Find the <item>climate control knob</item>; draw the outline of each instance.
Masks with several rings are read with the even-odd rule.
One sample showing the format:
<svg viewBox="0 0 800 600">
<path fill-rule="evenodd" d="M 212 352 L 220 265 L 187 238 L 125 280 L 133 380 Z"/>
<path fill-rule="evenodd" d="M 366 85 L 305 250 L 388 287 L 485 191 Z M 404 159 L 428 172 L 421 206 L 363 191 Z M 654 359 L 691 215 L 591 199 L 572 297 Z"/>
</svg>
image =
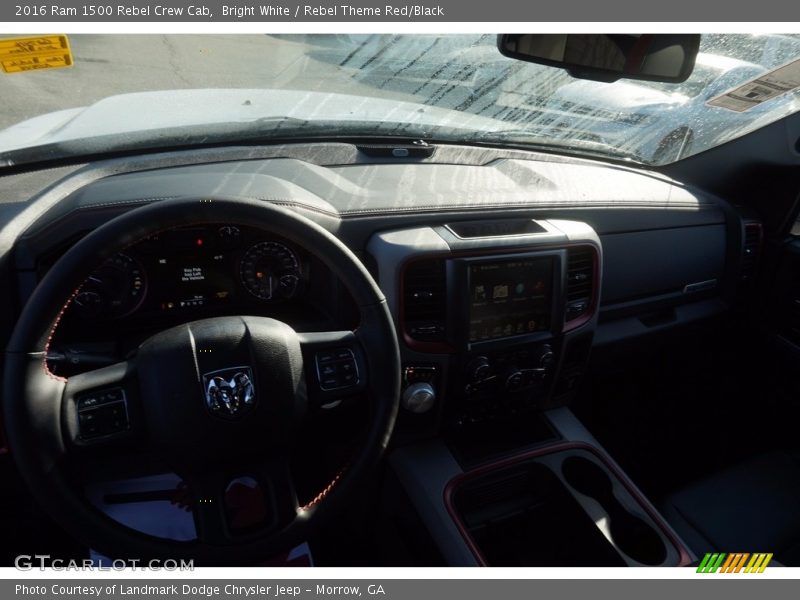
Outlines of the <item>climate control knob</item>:
<svg viewBox="0 0 800 600">
<path fill-rule="evenodd" d="M 542 368 L 547 369 L 552 366 L 555 358 L 554 353 L 552 348 L 549 344 L 545 344 L 540 348 L 539 361 L 539 367 Z"/>
<path fill-rule="evenodd" d="M 410 385 L 404 390 L 401 401 L 403 408 L 413 413 L 418 414 L 426 413 L 433 407 L 436 397 L 435 391 L 431 384 L 424 382 L 418 382 Z"/>
<path fill-rule="evenodd" d="M 468 363 L 467 370 L 468 375 L 473 382 L 479 382 L 488 378 L 491 373 L 491 366 L 487 357 L 483 356 L 475 358 Z"/>
<path fill-rule="evenodd" d="M 524 375 L 521 369 L 513 368 L 504 373 L 504 386 L 507 391 L 517 391 L 524 386 Z"/>
</svg>

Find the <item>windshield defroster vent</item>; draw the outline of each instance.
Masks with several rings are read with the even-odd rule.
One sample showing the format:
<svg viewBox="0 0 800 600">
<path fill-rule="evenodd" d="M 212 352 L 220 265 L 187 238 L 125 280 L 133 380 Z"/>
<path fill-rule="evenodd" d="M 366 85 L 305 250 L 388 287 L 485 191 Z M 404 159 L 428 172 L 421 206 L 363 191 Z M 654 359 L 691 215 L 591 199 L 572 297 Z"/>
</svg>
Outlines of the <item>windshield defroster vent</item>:
<svg viewBox="0 0 800 600">
<path fill-rule="evenodd" d="M 445 261 L 441 259 L 416 261 L 408 266 L 405 272 L 403 293 L 404 311 L 404 324 L 407 335 L 415 340 L 426 342 L 445 342 L 446 338 L 447 305 L 446 294 L 446 280 Z"/>
<path fill-rule="evenodd" d="M 567 281 L 565 315 L 566 328 L 576 327 L 584 320 L 589 317 L 593 308 L 595 269 L 595 250 L 590 246 L 576 246 L 568 248 L 567 259 Z"/>
</svg>

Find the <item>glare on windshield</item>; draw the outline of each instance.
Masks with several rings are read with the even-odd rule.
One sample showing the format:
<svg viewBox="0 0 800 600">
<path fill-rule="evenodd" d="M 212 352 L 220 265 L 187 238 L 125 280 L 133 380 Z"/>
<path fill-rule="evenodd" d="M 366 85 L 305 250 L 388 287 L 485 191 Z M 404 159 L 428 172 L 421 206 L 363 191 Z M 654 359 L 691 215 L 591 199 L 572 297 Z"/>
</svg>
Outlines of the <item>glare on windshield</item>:
<svg viewBox="0 0 800 600">
<path fill-rule="evenodd" d="M 575 79 L 560 69 L 514 61 L 498 53 L 495 35 L 316 35 L 74 35 L 69 37 L 75 59 L 73 68 L 5 75 L 0 90 L 0 155 L 25 147 L 29 160 L 36 160 L 36 147 L 47 148 L 47 153 L 81 154 L 83 140 L 100 139 L 111 149 L 135 132 L 153 132 L 138 137 L 138 144 L 156 147 L 167 138 L 156 133 L 174 126 L 183 132 L 204 131 L 203 140 L 214 141 L 214 125 L 244 123 L 262 131 L 266 140 L 282 120 L 295 126 L 282 131 L 292 133 L 302 126 L 305 136 L 388 135 L 399 131 L 440 141 L 526 146 L 660 165 L 703 151 L 797 111 L 800 99 L 794 91 L 739 113 L 705 104 L 709 99 L 800 56 L 800 35 L 704 35 L 694 74 L 682 84 L 623 81 L 603 83 Z M 258 90 L 277 99 L 270 105 L 232 94 L 229 90 Z M 173 97 L 165 92 L 196 90 Z M 236 128 L 219 129 L 235 138 Z M 191 103 L 192 93 L 204 99 Z"/>
</svg>

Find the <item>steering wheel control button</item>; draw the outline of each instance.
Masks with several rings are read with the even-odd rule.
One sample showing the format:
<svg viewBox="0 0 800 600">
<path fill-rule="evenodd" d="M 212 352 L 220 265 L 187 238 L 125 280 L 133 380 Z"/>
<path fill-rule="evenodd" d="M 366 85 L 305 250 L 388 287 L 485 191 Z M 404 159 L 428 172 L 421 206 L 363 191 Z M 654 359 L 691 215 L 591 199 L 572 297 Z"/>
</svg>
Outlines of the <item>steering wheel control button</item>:
<svg viewBox="0 0 800 600">
<path fill-rule="evenodd" d="M 78 413 L 79 436 L 85 440 L 121 433 L 130 427 L 128 416 L 126 396 L 122 388 L 111 389 L 93 392 L 77 398 L 76 404 Z"/>
<path fill-rule="evenodd" d="M 337 359 L 333 351 L 328 351 L 326 352 L 321 352 L 317 354 L 317 362 L 321 364 L 331 362 Z"/>
<path fill-rule="evenodd" d="M 322 391 L 332 391 L 345 389 L 356 386 L 359 382 L 358 366 L 353 351 L 348 348 L 338 348 L 330 350 L 321 351 L 316 354 L 316 366 L 319 384 Z"/>
<path fill-rule="evenodd" d="M 79 399 L 77 405 L 79 410 L 87 408 L 91 408 L 97 405 L 99 401 L 95 395 L 90 397 L 86 397 Z"/>
<path fill-rule="evenodd" d="M 114 402 L 121 402 L 125 400 L 124 391 L 120 388 L 116 388 L 112 390 L 107 390 L 100 392 L 95 392 L 90 395 L 80 397 L 77 401 L 77 405 L 79 410 L 88 408 L 92 408 L 105 403 Z"/>
<path fill-rule="evenodd" d="M 320 367 L 320 375 L 322 378 L 335 377 L 337 372 L 337 368 L 335 364 L 331 363 L 325 364 L 327 363 L 322 363 Z"/>
</svg>

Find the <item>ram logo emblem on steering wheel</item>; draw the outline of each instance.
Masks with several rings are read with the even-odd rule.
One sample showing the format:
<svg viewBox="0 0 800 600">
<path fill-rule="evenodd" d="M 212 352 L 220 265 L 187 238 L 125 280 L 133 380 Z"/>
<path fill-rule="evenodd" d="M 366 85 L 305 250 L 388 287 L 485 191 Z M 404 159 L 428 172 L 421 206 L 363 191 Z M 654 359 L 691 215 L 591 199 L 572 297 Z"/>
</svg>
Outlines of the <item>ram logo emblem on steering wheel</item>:
<svg viewBox="0 0 800 600">
<path fill-rule="evenodd" d="M 249 367 L 235 367 L 207 373 L 203 377 L 204 393 L 206 405 L 211 413 L 224 418 L 233 419 L 241 417 L 255 405 L 256 400 L 252 372 Z"/>
</svg>

